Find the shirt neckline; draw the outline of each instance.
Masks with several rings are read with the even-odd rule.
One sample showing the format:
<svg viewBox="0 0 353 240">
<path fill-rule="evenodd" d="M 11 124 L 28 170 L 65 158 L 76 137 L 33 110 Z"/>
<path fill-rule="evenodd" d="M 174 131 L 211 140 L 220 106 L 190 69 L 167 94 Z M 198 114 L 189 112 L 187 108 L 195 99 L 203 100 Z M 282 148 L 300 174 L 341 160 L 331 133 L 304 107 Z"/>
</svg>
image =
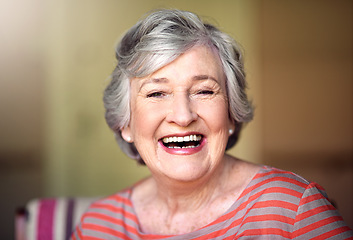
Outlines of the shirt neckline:
<svg viewBox="0 0 353 240">
<path fill-rule="evenodd" d="M 129 203 L 132 208 L 132 213 L 137 220 L 137 229 L 138 234 L 141 239 L 160 239 L 178 236 L 183 237 L 182 239 L 184 239 L 190 235 L 191 235 L 195 236 L 201 230 L 211 226 L 220 221 L 220 219 L 225 217 L 225 215 L 226 215 L 233 211 L 241 204 L 240 199 L 244 198 L 244 196 L 250 192 L 253 185 L 254 180 L 258 178 L 258 176 L 268 169 L 268 167 L 264 165 L 261 165 L 261 166 L 257 172 L 256 172 L 242 192 L 238 197 L 228 209 L 226 212 L 210 223 L 194 231 L 187 233 L 179 235 L 166 235 L 154 234 L 146 233 L 141 230 L 140 225 L 133 203 L 131 199 L 134 186 L 135 186 L 139 183 L 133 185 L 132 187 L 128 189 L 128 197 L 127 199 Z"/>
</svg>

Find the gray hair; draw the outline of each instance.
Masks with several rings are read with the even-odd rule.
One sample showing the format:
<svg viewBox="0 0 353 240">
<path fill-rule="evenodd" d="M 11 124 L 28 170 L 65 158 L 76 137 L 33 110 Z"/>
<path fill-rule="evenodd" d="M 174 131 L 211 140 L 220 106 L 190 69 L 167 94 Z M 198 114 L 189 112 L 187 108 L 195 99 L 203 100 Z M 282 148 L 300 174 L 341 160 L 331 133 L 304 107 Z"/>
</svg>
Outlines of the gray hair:
<svg viewBox="0 0 353 240">
<path fill-rule="evenodd" d="M 175 60 L 179 56 L 187 51 L 196 45 L 206 45 L 216 49 L 221 60 L 226 78 L 226 83 L 229 107 L 229 115 L 236 126 L 235 132 L 229 137 L 227 149 L 231 148 L 237 141 L 243 124 L 252 120 L 253 116 L 253 109 L 251 103 L 248 99 L 246 92 L 246 84 L 242 54 L 239 46 L 233 38 L 209 24 L 203 23 L 198 16 L 193 13 L 179 10 L 159 10 L 152 13 L 140 21 L 129 30 L 122 38 L 116 49 L 116 56 L 118 63 L 111 76 L 111 81 L 105 90 L 103 99 L 106 111 L 105 115 L 106 121 L 109 126 L 114 132 L 118 143 L 123 151 L 130 157 L 143 164 L 143 162 L 133 143 L 129 143 L 124 140 L 121 135 L 121 129 L 129 125 L 130 117 L 130 79 L 140 77 L 144 77 L 151 74 Z"/>
</svg>

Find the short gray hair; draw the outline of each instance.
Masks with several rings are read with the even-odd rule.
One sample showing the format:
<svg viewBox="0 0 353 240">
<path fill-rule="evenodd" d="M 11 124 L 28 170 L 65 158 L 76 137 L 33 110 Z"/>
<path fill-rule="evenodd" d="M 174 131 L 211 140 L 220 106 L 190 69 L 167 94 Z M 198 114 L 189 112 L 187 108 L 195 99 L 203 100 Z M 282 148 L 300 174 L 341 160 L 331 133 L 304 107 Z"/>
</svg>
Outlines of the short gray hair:
<svg viewBox="0 0 353 240">
<path fill-rule="evenodd" d="M 239 46 L 232 37 L 209 24 L 202 22 L 200 18 L 193 13 L 179 10 L 160 10 L 151 13 L 136 24 L 124 35 L 116 49 L 116 56 L 118 63 L 111 76 L 111 81 L 105 90 L 103 99 L 106 111 L 105 115 L 106 121 L 109 126 L 114 132 L 118 143 L 123 151 L 130 157 L 142 164 L 144 163 L 140 156 L 133 143 L 129 143 L 124 140 L 121 135 L 121 129 L 127 126 L 130 120 L 130 79 L 138 77 L 144 77 L 160 69 L 173 61 L 179 56 L 198 44 L 210 46 L 216 49 L 221 60 L 226 78 L 226 83 L 229 107 L 229 116 L 234 122 L 236 126 L 235 132 L 229 137 L 227 149 L 231 148 L 237 141 L 243 124 L 252 120 L 253 116 L 253 109 L 251 103 L 248 99 L 246 92 L 246 82 L 242 54 Z"/>
</svg>

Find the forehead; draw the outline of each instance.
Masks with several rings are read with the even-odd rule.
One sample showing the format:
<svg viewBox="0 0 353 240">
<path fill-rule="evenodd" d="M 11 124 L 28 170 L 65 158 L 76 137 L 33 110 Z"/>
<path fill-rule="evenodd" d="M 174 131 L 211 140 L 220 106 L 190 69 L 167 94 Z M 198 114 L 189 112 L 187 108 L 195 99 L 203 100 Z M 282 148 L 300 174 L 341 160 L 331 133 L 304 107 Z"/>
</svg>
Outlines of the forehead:
<svg viewBox="0 0 353 240">
<path fill-rule="evenodd" d="M 192 48 L 183 54 L 179 56 L 176 60 L 158 70 L 145 78 L 137 79 L 140 81 L 136 81 L 140 84 L 153 83 L 167 83 L 172 81 L 191 80 L 203 80 L 210 79 L 219 82 L 219 84 L 224 85 L 225 77 L 223 69 L 220 58 L 215 50 L 207 46 L 200 45 Z"/>
</svg>

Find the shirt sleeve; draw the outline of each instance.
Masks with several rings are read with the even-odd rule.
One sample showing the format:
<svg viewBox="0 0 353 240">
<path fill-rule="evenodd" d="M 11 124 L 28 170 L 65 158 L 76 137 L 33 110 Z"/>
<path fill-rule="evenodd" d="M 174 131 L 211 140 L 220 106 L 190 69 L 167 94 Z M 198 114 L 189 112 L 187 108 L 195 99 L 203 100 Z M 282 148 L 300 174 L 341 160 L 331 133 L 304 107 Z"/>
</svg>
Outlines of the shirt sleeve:
<svg viewBox="0 0 353 240">
<path fill-rule="evenodd" d="M 322 187 L 315 183 L 312 183 L 308 185 L 303 194 L 298 208 L 293 230 L 292 234 L 293 238 L 292 239 L 300 240 L 309 239 L 335 239 L 339 240 L 346 239 L 353 239 L 353 233 L 343 220 L 339 213 L 329 201 L 325 192 Z"/>
</svg>

